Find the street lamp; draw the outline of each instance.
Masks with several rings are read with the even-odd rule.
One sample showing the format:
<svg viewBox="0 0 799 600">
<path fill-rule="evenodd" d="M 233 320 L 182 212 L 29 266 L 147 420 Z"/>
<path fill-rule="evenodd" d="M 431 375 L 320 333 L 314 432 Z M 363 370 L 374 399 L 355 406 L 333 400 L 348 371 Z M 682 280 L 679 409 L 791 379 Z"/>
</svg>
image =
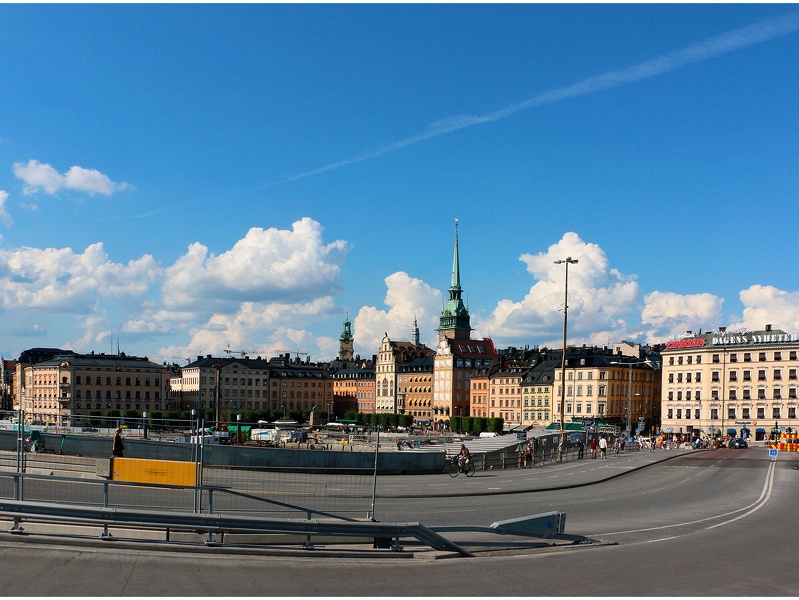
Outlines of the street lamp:
<svg viewBox="0 0 799 600">
<path fill-rule="evenodd" d="M 631 436 L 631 410 L 632 388 L 632 368 L 634 365 L 651 364 L 651 361 L 647 359 L 643 361 L 629 362 L 618 361 L 610 362 L 610 364 L 617 365 L 625 364 L 629 366 L 629 371 L 626 406 L 626 427 L 627 437 Z"/>
<path fill-rule="evenodd" d="M 561 387 L 560 410 L 560 443 L 559 452 L 561 457 L 565 446 L 564 419 L 565 393 L 566 379 L 565 381 L 566 367 L 567 322 L 568 308 L 568 270 L 570 264 L 577 264 L 578 260 L 568 257 L 563 260 L 555 260 L 554 264 L 565 264 L 564 310 L 563 327 L 563 348 L 561 370 Z"/>
</svg>

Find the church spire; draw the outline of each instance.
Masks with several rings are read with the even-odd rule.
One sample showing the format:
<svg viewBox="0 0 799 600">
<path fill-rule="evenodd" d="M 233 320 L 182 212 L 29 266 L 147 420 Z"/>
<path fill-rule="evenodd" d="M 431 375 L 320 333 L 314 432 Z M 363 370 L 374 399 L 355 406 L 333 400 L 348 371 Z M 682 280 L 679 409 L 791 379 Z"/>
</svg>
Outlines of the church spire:
<svg viewBox="0 0 799 600">
<path fill-rule="evenodd" d="M 456 289 L 460 289 L 460 280 L 459 257 L 458 230 L 458 219 L 455 219 L 455 241 L 453 261 L 452 272 L 452 276 L 450 290 Z"/>
<path fill-rule="evenodd" d="M 458 222 L 456 218 L 455 225 L 455 239 L 451 283 L 449 290 L 449 298 L 445 303 L 442 310 L 439 328 L 439 342 L 444 338 L 469 339 L 471 330 L 470 323 L 470 318 L 467 307 L 463 303 L 462 296 L 463 292 L 460 282 L 459 251 Z"/>
</svg>

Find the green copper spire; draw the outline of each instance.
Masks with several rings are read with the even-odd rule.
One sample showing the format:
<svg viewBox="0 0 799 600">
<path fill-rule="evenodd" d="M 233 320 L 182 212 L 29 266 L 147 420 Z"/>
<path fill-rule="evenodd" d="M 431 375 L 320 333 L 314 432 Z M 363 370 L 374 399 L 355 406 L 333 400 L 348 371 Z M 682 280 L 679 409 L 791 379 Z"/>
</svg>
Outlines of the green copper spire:
<svg viewBox="0 0 799 600">
<path fill-rule="evenodd" d="M 460 290 L 460 280 L 459 259 L 458 236 L 458 218 L 455 221 L 455 241 L 451 283 L 450 290 L 456 289 Z"/>
<path fill-rule="evenodd" d="M 440 324 L 438 330 L 440 339 L 446 337 L 457 339 L 469 339 L 471 330 L 468 310 L 464 304 L 462 298 L 463 293 L 460 282 L 459 253 L 458 222 L 456 218 L 455 225 L 455 240 L 451 284 L 449 291 L 449 298 L 444 304 L 440 318 Z"/>
</svg>

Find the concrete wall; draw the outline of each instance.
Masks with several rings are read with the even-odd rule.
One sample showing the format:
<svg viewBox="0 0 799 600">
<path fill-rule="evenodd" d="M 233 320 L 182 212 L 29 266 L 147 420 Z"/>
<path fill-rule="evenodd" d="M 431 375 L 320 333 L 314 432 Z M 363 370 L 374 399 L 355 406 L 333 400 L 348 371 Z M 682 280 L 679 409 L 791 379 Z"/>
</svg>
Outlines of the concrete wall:
<svg viewBox="0 0 799 600">
<path fill-rule="evenodd" d="M 204 447 L 203 464 L 207 466 L 298 470 L 303 471 L 327 470 L 348 471 L 374 470 L 375 449 L 361 451 L 349 450 L 320 450 L 243 446 L 208 445 Z M 445 454 L 441 451 L 407 451 L 399 452 L 389 450 L 378 453 L 378 472 L 382 474 L 395 473 L 437 473 L 443 470 Z M 195 449 L 191 444 L 172 442 L 126 438 L 124 442 L 124 458 L 131 458 L 180 461 L 193 461 Z M 107 458 L 111 456 L 112 439 L 101 435 L 67 435 L 64 447 L 64 455 L 98 458 Z M 0 431 L 0 450 L 16 451 L 16 431 Z M 42 434 L 47 447 L 58 451 L 62 440 L 60 434 Z"/>
</svg>

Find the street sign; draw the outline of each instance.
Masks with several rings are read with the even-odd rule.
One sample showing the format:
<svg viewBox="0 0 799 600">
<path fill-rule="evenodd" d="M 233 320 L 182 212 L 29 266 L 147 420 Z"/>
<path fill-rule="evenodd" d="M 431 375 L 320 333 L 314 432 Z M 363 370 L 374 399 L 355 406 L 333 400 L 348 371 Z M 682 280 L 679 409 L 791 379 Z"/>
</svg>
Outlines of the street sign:
<svg viewBox="0 0 799 600">
<path fill-rule="evenodd" d="M 521 432 L 517 432 L 517 440 L 523 441 L 527 439 L 527 432 L 525 431 Z"/>
<path fill-rule="evenodd" d="M 671 432 L 671 428 L 669 427 L 667 427 L 663 430 L 668 433 Z"/>
<path fill-rule="evenodd" d="M 771 457 L 773 458 L 778 456 L 778 449 L 774 448 L 770 448 L 769 451 L 769 457 Z"/>
</svg>

